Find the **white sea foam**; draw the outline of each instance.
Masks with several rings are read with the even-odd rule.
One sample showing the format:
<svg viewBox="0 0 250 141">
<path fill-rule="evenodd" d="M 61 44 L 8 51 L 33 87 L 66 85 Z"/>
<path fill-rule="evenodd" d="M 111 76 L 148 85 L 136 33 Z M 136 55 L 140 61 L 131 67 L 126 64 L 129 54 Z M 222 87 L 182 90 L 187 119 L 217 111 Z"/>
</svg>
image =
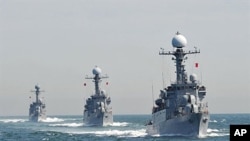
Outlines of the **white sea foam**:
<svg viewBox="0 0 250 141">
<path fill-rule="evenodd" d="M 229 135 L 229 133 L 225 133 L 223 130 L 213 129 L 208 128 L 207 131 L 207 135 L 200 135 L 199 138 L 205 138 L 209 136 L 210 137 L 225 136 Z M 185 136 L 187 135 L 177 134 L 166 134 L 162 135 L 156 134 L 158 135 L 152 135 L 156 137 L 163 136 Z"/>
<path fill-rule="evenodd" d="M 63 122 L 65 120 L 57 118 L 56 117 L 52 118 L 48 117 L 44 120 L 41 120 L 41 122 Z"/>
<path fill-rule="evenodd" d="M 193 135 L 178 134 L 160 134 L 162 135 L 158 134 L 152 135 L 154 137 L 160 137 L 164 136 L 169 137 L 174 137 L 176 136 L 189 137 Z"/>
<path fill-rule="evenodd" d="M 212 129 L 208 128 L 207 131 L 208 133 L 215 132 L 219 132 L 219 130 L 217 129 Z"/>
<path fill-rule="evenodd" d="M 222 119 L 221 122 L 225 122 L 226 120 L 227 119 Z"/>
<path fill-rule="evenodd" d="M 120 126 L 125 127 L 123 126 L 128 126 L 129 123 L 125 122 L 112 122 L 114 123 L 110 126 Z"/>
<path fill-rule="evenodd" d="M 13 123 L 22 122 L 26 122 L 28 120 L 22 119 L 0 119 L 0 122 L 7 123 Z"/>
<path fill-rule="evenodd" d="M 145 129 L 141 129 L 137 130 L 123 130 L 125 131 L 119 130 L 111 130 L 101 131 L 97 131 L 81 132 L 73 132 L 75 133 L 70 132 L 70 134 L 95 134 L 97 136 L 111 136 L 126 137 L 143 137 L 147 135 L 145 131 Z"/>
<path fill-rule="evenodd" d="M 212 137 L 225 136 L 229 136 L 231 134 L 227 133 L 211 133 L 207 134 L 207 136 Z"/>
<path fill-rule="evenodd" d="M 217 120 L 210 120 L 209 122 L 217 123 Z"/>
<path fill-rule="evenodd" d="M 226 133 L 224 129 L 219 129 L 221 130 L 217 129 L 213 129 L 209 128 L 207 130 L 207 136 L 211 137 L 224 136 L 228 136 L 229 134 L 230 133 Z"/>
<path fill-rule="evenodd" d="M 94 134 L 102 136 L 103 135 L 113 136 L 126 137 L 141 137 L 146 136 L 146 133 L 144 129 L 139 129 L 141 130 L 124 130 L 126 131 L 116 130 L 102 131 L 98 131 Z"/>
<path fill-rule="evenodd" d="M 51 124 L 48 126 L 57 127 L 78 127 L 83 126 L 83 123 L 63 123 L 61 124 Z"/>
</svg>

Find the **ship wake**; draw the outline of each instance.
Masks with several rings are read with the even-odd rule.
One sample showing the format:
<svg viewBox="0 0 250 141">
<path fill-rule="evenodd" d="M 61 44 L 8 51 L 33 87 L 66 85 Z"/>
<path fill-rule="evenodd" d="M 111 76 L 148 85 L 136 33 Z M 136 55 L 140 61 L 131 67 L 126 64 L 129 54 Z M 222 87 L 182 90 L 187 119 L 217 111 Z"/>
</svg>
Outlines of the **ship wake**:
<svg viewBox="0 0 250 141">
<path fill-rule="evenodd" d="M 65 120 L 58 118 L 54 117 L 54 118 L 47 117 L 46 119 L 41 120 L 41 122 L 47 122 L 45 123 L 56 122 L 63 122 Z"/>
<path fill-rule="evenodd" d="M 137 130 L 112 130 L 98 131 L 94 131 L 78 132 L 70 132 L 70 134 L 92 134 L 96 136 L 109 136 L 124 137 L 145 137 L 147 135 L 145 131 L 145 129 L 139 129 Z"/>
</svg>

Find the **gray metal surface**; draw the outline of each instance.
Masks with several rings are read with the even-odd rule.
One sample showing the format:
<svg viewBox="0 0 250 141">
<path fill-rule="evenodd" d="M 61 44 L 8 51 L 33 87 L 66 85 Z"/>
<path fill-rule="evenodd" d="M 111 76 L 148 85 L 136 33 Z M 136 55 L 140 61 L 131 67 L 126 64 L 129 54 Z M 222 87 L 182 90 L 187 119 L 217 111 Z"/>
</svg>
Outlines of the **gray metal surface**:
<svg viewBox="0 0 250 141">
<path fill-rule="evenodd" d="M 86 100 L 86 103 L 84 107 L 83 116 L 83 121 L 85 125 L 92 126 L 104 126 L 113 124 L 113 117 L 111 103 L 111 98 L 107 95 L 105 91 L 100 88 L 100 84 L 102 79 L 104 78 L 108 78 L 108 76 L 101 76 L 101 69 L 97 67 L 96 66 L 93 70 L 94 77 L 88 77 L 87 75 L 86 79 L 93 79 L 93 81 L 95 84 L 95 91 L 93 95 L 91 95 L 91 97 Z"/>
<path fill-rule="evenodd" d="M 155 105 L 152 110 L 152 118 L 146 125 L 146 132 L 151 135 L 157 135 L 155 134 L 164 135 L 191 136 L 197 136 L 199 137 L 206 136 L 209 119 L 208 105 L 203 100 L 206 95 L 206 87 L 202 85 L 197 79 L 197 75 L 191 73 L 189 81 L 185 69 L 185 65 L 182 63 L 188 58 L 184 56 L 188 54 L 193 54 L 200 53 L 200 51 L 184 51 L 183 48 L 186 44 L 186 40 L 184 36 L 181 35 L 177 32 L 176 36 L 173 38 L 172 43 L 175 51 L 167 51 L 162 50 L 158 55 L 172 55 L 176 58 L 171 58 L 175 61 L 176 67 L 176 81 L 169 86 L 160 91 L 159 99 L 155 100 Z"/>
</svg>

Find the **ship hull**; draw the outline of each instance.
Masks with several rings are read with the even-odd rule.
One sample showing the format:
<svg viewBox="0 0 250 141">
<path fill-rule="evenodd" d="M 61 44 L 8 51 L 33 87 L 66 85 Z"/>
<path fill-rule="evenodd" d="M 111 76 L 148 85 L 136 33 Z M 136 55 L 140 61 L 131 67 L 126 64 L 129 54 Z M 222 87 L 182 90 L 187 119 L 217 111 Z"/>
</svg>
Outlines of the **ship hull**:
<svg viewBox="0 0 250 141">
<path fill-rule="evenodd" d="M 45 120 L 46 120 L 46 116 L 42 115 L 44 116 L 29 116 L 29 121 L 35 122 L 39 122 Z"/>
<path fill-rule="evenodd" d="M 34 103 L 32 104 L 31 105 L 29 111 L 29 121 L 35 122 L 39 122 L 43 120 L 46 120 L 47 116 L 46 115 L 45 105 L 39 106 L 35 106 L 38 104 Z"/>
<path fill-rule="evenodd" d="M 106 113 L 98 113 L 100 114 L 94 113 L 90 113 L 90 115 L 87 111 L 84 113 L 84 117 L 83 121 L 86 126 L 103 126 L 112 125 L 113 123 L 113 119 L 112 112 Z"/>
<path fill-rule="evenodd" d="M 160 135 L 173 136 L 171 135 L 178 136 L 192 136 L 201 137 L 206 136 L 207 132 L 208 123 L 209 119 L 209 115 L 208 114 L 200 113 L 193 113 L 191 114 L 178 117 L 177 117 L 159 122 L 154 123 L 156 124 L 147 125 L 147 129 L 146 132 L 150 135 Z"/>
</svg>

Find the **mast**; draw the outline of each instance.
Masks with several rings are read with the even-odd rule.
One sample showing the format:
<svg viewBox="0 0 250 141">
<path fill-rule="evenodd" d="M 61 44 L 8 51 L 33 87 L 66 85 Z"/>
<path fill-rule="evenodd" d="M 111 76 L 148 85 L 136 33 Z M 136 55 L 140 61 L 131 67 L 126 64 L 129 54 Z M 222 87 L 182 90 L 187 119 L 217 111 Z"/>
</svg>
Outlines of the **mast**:
<svg viewBox="0 0 250 141">
<path fill-rule="evenodd" d="M 41 92 L 45 92 L 40 90 L 40 86 L 38 84 L 36 85 L 35 86 L 35 91 L 32 90 L 31 92 L 35 92 L 36 96 L 36 103 L 39 103 L 39 96 Z"/>
<path fill-rule="evenodd" d="M 90 77 L 86 76 L 85 79 L 93 79 L 93 81 L 95 84 L 95 95 L 100 95 L 100 90 L 101 92 L 100 85 L 100 84 L 102 80 L 100 79 L 107 78 L 109 77 L 107 75 L 103 76 L 101 76 L 101 69 L 100 68 L 96 66 L 92 71 L 92 72 L 94 75 L 94 77 Z"/>
<path fill-rule="evenodd" d="M 201 52 L 196 50 L 194 51 L 184 51 L 183 48 L 184 47 L 186 46 L 187 42 L 186 38 L 178 32 L 177 32 L 175 36 L 172 40 L 172 46 L 177 49 L 173 50 L 175 51 L 167 51 L 161 50 L 159 53 L 159 55 L 172 55 L 176 57 L 171 59 L 174 60 L 175 60 L 176 68 L 176 83 L 178 84 L 182 84 L 187 83 L 187 77 L 185 71 L 185 66 L 183 62 L 188 58 L 184 56 L 188 54 L 196 54 Z"/>
</svg>

